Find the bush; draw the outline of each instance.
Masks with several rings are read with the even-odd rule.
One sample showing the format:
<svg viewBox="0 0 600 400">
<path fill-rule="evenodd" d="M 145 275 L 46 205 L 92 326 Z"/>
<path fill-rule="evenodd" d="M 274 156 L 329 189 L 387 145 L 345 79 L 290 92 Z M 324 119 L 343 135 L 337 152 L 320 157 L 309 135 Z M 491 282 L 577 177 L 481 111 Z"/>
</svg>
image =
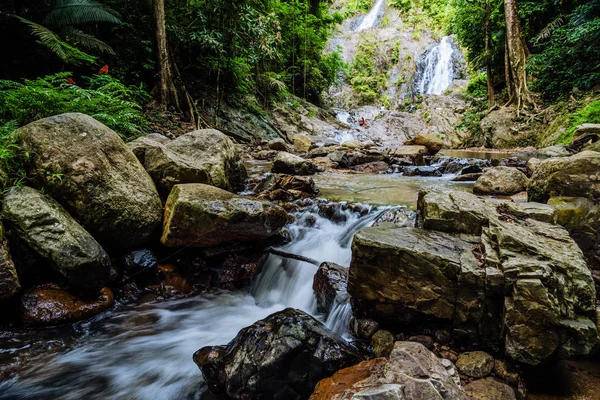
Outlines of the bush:
<svg viewBox="0 0 600 400">
<path fill-rule="evenodd" d="M 70 77 L 71 73 L 65 72 L 32 80 L 26 80 L 22 83 L 11 81 L 0 81 L 0 126 L 4 134 L 28 123 L 44 117 L 70 112 L 80 112 L 89 115 L 115 130 L 123 139 L 127 140 L 140 135 L 148 125 L 140 105 L 151 97 L 143 90 L 136 87 L 126 86 L 116 79 L 108 75 L 97 75 L 87 78 L 83 78 L 87 83 L 85 88 L 74 83 Z"/>
<path fill-rule="evenodd" d="M 600 123 L 600 100 L 592 102 L 583 108 L 572 114 L 567 121 L 567 128 L 559 139 L 559 144 L 567 144 L 572 141 L 576 128 L 582 124 L 587 123 Z"/>
</svg>

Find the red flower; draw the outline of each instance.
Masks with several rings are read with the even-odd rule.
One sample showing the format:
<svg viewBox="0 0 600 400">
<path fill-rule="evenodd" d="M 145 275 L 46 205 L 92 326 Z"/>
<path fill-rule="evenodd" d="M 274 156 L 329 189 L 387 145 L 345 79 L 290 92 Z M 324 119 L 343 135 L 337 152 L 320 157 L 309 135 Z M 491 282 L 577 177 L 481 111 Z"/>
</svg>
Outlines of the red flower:
<svg viewBox="0 0 600 400">
<path fill-rule="evenodd" d="M 76 85 L 76 83 L 70 76 L 68 79 L 67 77 L 66 83 L 72 85 Z"/>
<path fill-rule="evenodd" d="M 108 75 L 109 70 L 109 66 L 108 65 L 104 65 L 99 71 L 98 74 L 101 75 Z"/>
</svg>

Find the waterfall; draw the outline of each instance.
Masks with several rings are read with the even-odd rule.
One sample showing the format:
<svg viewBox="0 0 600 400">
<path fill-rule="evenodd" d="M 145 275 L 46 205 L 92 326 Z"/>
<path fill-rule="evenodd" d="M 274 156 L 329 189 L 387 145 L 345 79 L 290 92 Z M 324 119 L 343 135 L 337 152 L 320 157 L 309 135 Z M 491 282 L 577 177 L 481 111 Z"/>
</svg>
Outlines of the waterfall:
<svg viewBox="0 0 600 400">
<path fill-rule="evenodd" d="M 374 6 L 369 12 L 363 19 L 361 23 L 355 31 L 358 32 L 374 27 L 382 10 L 386 0 L 377 0 Z"/>
<path fill-rule="evenodd" d="M 441 39 L 439 44 L 427 52 L 422 62 L 423 68 L 418 87 L 419 94 L 430 94 L 439 95 L 449 88 L 454 78 L 455 73 L 453 65 L 453 58 L 454 48 L 450 37 L 446 36 Z"/>
</svg>

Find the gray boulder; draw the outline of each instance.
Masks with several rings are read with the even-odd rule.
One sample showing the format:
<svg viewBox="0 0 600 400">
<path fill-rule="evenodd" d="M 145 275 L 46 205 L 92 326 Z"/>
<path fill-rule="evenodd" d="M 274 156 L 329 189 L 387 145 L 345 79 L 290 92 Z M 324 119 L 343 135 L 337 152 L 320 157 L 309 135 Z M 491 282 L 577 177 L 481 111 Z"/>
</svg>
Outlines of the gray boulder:
<svg viewBox="0 0 600 400">
<path fill-rule="evenodd" d="M 527 189 L 528 180 L 527 176 L 516 168 L 506 167 L 499 166 L 486 171 L 482 176 L 478 178 L 473 188 L 473 192 L 477 194 L 488 195 L 510 195 L 522 192 Z"/>
<path fill-rule="evenodd" d="M 236 337 L 226 346 L 205 347 L 194 353 L 194 360 L 200 369 L 211 391 L 216 394 L 222 394 L 234 399 L 262 398 L 279 399 L 303 399 L 310 395 L 318 381 L 331 375 L 338 370 L 356 364 L 362 360 L 362 356 L 339 336 L 329 331 L 318 321 L 304 312 L 289 308 L 283 311 L 278 312 L 241 330 Z"/>
<path fill-rule="evenodd" d="M 142 243 L 152 238 L 160 226 L 162 218 L 162 205 L 153 182 L 140 163 L 115 132 L 87 115 L 76 113 L 58 115 L 36 121 L 14 131 L 13 135 L 22 149 L 31 155 L 28 173 L 36 178 L 49 194 L 68 210 L 70 214 L 102 243 L 108 247 L 124 248 Z"/>
<path fill-rule="evenodd" d="M 169 194 L 174 185 L 188 183 L 200 183 L 210 185 L 234 192 L 241 189 L 247 176 L 247 172 L 240 153 L 233 142 L 222 132 L 212 129 L 204 129 L 185 134 L 163 145 L 156 145 L 152 144 L 147 147 L 144 154 L 144 166 L 156 184 L 161 194 L 165 196 Z"/>
<path fill-rule="evenodd" d="M 273 162 L 272 168 L 272 172 L 294 175 L 311 175 L 317 172 L 317 167 L 310 161 L 298 156 L 285 152 L 279 152 Z"/>
<path fill-rule="evenodd" d="M 34 189 L 25 186 L 11 189 L 3 199 L 2 216 L 18 234 L 25 243 L 50 263 L 52 267 L 60 273 L 72 287 L 85 292 L 96 292 L 108 283 L 111 263 L 108 255 L 94 238 L 68 214 L 66 210 L 51 198 L 42 194 Z"/>
<path fill-rule="evenodd" d="M 169 196 L 165 208 L 164 226 L 161 241 L 164 245 L 171 247 L 211 247 L 233 242 L 247 242 L 260 241 L 273 236 L 287 223 L 288 214 L 282 208 L 268 201 L 262 201 L 236 195 L 216 187 L 202 184 L 181 184 L 174 187 Z"/>
</svg>

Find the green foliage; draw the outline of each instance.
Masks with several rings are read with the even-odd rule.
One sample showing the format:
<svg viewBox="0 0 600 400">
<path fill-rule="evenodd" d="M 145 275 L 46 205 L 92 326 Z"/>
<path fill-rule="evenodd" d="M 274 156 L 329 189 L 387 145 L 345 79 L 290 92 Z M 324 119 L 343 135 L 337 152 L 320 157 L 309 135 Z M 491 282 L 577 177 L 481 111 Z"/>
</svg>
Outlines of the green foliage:
<svg viewBox="0 0 600 400">
<path fill-rule="evenodd" d="M 382 51 L 375 38 L 371 36 L 367 36 L 357 47 L 356 55 L 347 72 L 347 77 L 356 94 L 356 106 L 377 103 L 387 86 L 387 73 L 390 67 L 390 61 Z"/>
<path fill-rule="evenodd" d="M 582 124 L 589 123 L 600 124 L 600 100 L 589 103 L 588 105 L 572 114 L 567 121 L 567 128 L 558 140 L 558 144 L 567 144 L 572 141 L 576 128 Z"/>
<path fill-rule="evenodd" d="M 487 96 L 487 82 L 486 73 L 481 73 L 470 80 L 466 88 L 466 94 L 472 99 L 485 99 Z"/>
<path fill-rule="evenodd" d="M 440 32 L 445 29 L 447 20 L 448 13 L 450 9 L 448 0 L 391 0 L 390 4 L 401 11 L 404 22 L 416 29 L 432 29 Z"/>
<path fill-rule="evenodd" d="M 64 72 L 32 80 L 26 80 L 22 83 L 11 81 L 0 81 L 0 124 L 4 133 L 8 132 L 17 127 L 41 118 L 68 112 L 81 112 L 91 116 L 115 130 L 125 140 L 139 135 L 146 127 L 147 123 L 140 104 L 149 100 L 149 95 L 140 88 L 127 86 L 109 75 L 96 75 L 85 79 L 87 83 L 86 88 L 66 82 L 72 73 Z"/>
</svg>

